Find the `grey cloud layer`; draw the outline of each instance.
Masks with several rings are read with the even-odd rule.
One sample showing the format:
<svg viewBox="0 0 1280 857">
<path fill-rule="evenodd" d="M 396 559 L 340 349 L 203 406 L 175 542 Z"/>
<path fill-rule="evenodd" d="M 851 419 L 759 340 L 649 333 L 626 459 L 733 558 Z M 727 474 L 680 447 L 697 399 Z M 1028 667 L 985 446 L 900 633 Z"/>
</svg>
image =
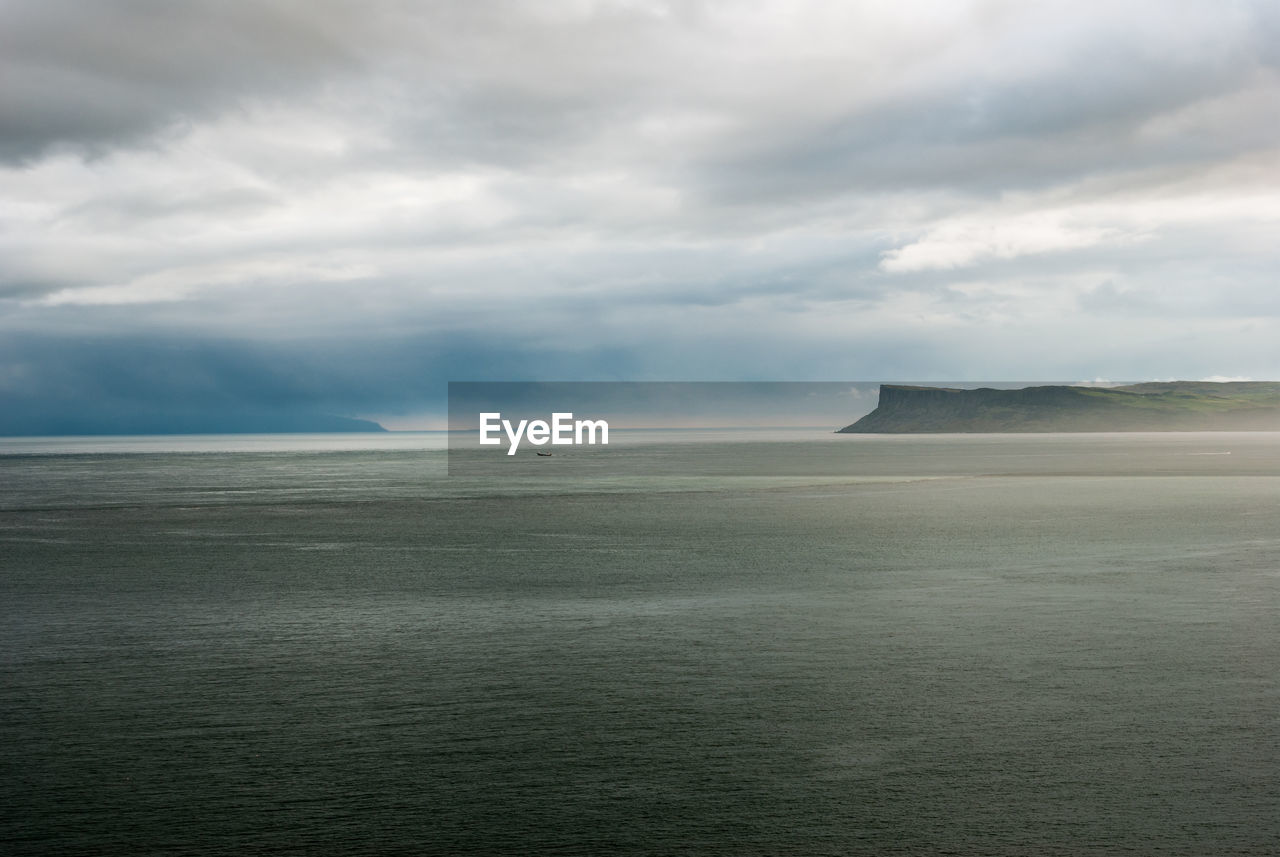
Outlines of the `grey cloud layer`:
<svg viewBox="0 0 1280 857">
<path fill-rule="evenodd" d="M 241 98 L 285 96 L 309 89 L 316 80 L 355 62 L 344 46 L 345 35 L 360 18 L 355 8 L 335 6 L 318 14 L 309 14 L 309 3 L 156 2 L 152 0 L 112 0 L 97 2 L 7 0 L 1 6 L 0 53 L 4 58 L 0 88 L 5 106 L 0 123 L 0 156 L 27 161 L 62 143 L 99 154 L 115 146 L 146 143 L 147 137 L 176 122 L 195 121 L 234 106 Z"/>
<path fill-rule="evenodd" d="M 1203 374 L 1280 373 L 1272 283 L 1280 218 L 1280 16 L 1274 3 L 969 3 L 935 4 L 550 2 L 543 3 L 0 1 L 0 331 L 59 342 L 89 332 L 118 338 L 185 336 L 217 343 L 273 343 L 338 341 L 431 340 L 432 366 L 481 365 L 482 342 L 503 353 L 592 355 L 584 376 L 681 372 L 690 377 L 868 377 L 998 376 L 1035 341 L 1034 377 L 1069 377 L 1074 370 L 1137 378 L 1165 363 Z M 1113 332 L 1143 325 L 1141 342 L 1116 343 Z M 1187 357 L 1188 338 L 1201 342 L 1201 363 Z"/>
</svg>

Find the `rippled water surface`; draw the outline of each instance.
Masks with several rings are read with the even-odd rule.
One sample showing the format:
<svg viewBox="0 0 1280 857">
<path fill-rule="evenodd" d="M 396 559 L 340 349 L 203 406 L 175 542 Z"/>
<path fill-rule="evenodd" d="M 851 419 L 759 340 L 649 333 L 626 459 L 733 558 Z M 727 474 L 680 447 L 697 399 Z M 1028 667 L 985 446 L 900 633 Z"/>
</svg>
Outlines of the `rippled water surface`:
<svg viewBox="0 0 1280 857">
<path fill-rule="evenodd" d="M 487 460 L 467 477 L 449 476 L 439 438 L 395 435 L 323 443 L 313 438 L 0 442 L 0 852 L 16 854 L 398 853 L 427 854 L 1276 854 L 1280 845 L 1280 436 L 1269 434 L 898 438 L 755 432 L 633 437 L 612 458 Z"/>
</svg>

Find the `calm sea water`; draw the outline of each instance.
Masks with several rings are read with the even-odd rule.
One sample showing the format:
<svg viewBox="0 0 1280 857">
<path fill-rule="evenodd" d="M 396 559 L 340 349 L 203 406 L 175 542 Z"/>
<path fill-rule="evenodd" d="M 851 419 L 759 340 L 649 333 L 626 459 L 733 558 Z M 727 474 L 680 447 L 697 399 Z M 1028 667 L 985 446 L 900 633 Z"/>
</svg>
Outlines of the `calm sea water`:
<svg viewBox="0 0 1280 857">
<path fill-rule="evenodd" d="M 160 439 L 0 440 L 0 851 L 9 854 L 401 853 L 406 854 L 1277 854 L 1280 841 L 1280 434 L 1215 434 L 876 437 L 784 431 L 634 436 L 597 456 L 484 460 L 468 476 L 449 476 L 438 435 Z"/>
</svg>

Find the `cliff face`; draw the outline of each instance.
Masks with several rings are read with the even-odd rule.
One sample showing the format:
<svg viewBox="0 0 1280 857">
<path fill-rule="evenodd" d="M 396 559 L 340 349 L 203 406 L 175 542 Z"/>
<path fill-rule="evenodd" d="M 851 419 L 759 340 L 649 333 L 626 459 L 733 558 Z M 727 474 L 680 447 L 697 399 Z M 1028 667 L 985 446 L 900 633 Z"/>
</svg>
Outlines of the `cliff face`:
<svg viewBox="0 0 1280 857">
<path fill-rule="evenodd" d="M 878 408 L 844 429 L 840 433 L 1045 432 L 1170 431 L 1280 431 L 1280 383 L 1266 382 L 1167 382 L 1112 388 L 1046 386 L 1009 390 L 986 388 L 972 390 L 894 385 L 881 385 Z"/>
</svg>

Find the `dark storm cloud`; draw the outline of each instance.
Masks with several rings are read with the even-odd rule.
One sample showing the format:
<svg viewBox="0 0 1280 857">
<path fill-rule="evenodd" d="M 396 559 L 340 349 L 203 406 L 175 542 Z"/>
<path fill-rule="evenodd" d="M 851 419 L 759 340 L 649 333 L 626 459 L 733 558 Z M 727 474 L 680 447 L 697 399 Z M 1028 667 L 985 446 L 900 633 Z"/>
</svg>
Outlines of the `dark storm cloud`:
<svg viewBox="0 0 1280 857">
<path fill-rule="evenodd" d="M 576 349 L 515 342 L 509 347 L 454 334 L 429 339 L 390 338 L 379 341 L 330 339 L 268 344 L 213 338 L 158 336 L 77 336 L 59 335 L 9 337 L 0 343 L 0 435 L 93 432 L 104 427 L 111 432 L 192 431 L 213 421 L 219 430 L 285 430 L 315 428 L 326 416 L 389 415 L 441 412 L 447 381 L 461 377 L 496 378 L 526 377 L 532 361 L 546 372 L 565 374 L 587 359 L 607 378 L 635 368 L 608 347 Z"/>
</svg>

